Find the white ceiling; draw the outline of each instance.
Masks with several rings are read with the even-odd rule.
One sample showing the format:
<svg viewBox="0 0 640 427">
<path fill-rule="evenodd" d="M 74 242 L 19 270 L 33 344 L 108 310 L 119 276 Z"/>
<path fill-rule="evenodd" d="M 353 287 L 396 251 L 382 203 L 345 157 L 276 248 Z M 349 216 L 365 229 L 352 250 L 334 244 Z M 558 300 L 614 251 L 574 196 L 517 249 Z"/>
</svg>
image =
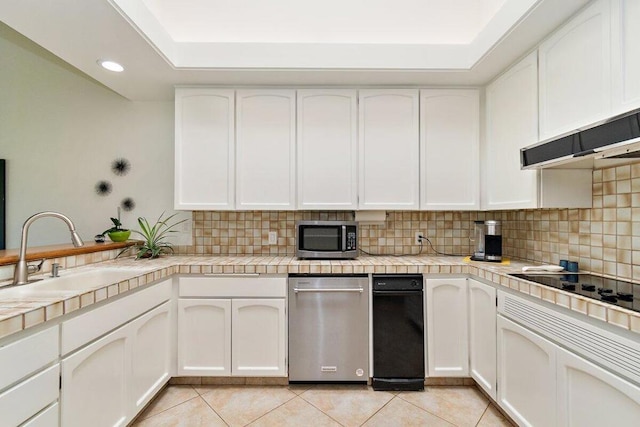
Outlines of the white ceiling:
<svg viewBox="0 0 640 427">
<path fill-rule="evenodd" d="M 532 48 L 550 32 L 590 0 L 157 0 L 1 0 L 0 20 L 70 64 L 123 96 L 133 100 L 172 100 L 174 85 L 189 84 L 238 85 L 423 86 L 483 85 Z M 98 68 L 96 59 L 112 59 L 124 65 L 125 72 L 117 74 Z"/>
<path fill-rule="evenodd" d="M 204 42 L 319 43 L 469 44 L 502 6 L 505 0 L 331 0 L 143 0 L 142 4 L 146 7 L 175 42 Z"/>
</svg>

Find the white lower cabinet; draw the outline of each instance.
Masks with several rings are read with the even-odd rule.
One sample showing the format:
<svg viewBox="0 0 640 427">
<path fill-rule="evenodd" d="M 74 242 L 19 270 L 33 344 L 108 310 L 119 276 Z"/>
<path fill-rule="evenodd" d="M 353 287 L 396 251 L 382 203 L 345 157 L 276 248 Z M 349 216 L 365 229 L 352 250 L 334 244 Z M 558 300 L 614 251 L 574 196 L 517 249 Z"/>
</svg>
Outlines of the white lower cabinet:
<svg viewBox="0 0 640 427">
<path fill-rule="evenodd" d="M 128 330 L 125 325 L 83 349 L 62 360 L 62 415 L 61 419 L 62 425 L 66 427 L 101 426 L 119 426 L 126 425 L 130 398 L 127 385 L 130 368 L 127 355 L 130 351 Z"/>
<path fill-rule="evenodd" d="M 231 299 L 179 299 L 178 304 L 178 375 L 185 376 L 231 376 Z"/>
<path fill-rule="evenodd" d="M 171 313 L 171 302 L 167 302 L 138 318 L 129 326 L 131 339 L 131 358 L 132 368 L 130 384 L 131 393 L 132 413 L 137 414 L 148 403 L 170 378 L 171 374 L 171 339 L 170 334 L 172 318 Z"/>
<path fill-rule="evenodd" d="M 497 311 L 496 302 L 496 289 L 490 286 L 473 279 L 468 279 L 469 293 L 469 361 L 470 375 L 477 383 L 492 399 L 496 400 L 497 367 L 496 352 L 496 315 Z"/>
<path fill-rule="evenodd" d="M 128 424 L 164 384 L 169 380 L 171 355 L 171 308 L 170 293 L 172 280 L 168 279 L 136 293 L 70 319 L 62 323 L 63 358 L 61 362 L 61 425 L 66 427 L 103 426 L 119 426 Z M 112 330 L 96 340 L 92 339 L 97 330 Z M 71 342 L 79 350 L 63 351 L 67 347 L 72 347 Z M 90 337 L 83 341 L 78 337 Z"/>
<path fill-rule="evenodd" d="M 426 318 L 427 332 L 427 371 L 429 377 L 464 377 L 469 375 L 468 313 L 467 278 L 452 278 L 448 279 L 426 279 Z"/>
<path fill-rule="evenodd" d="M 232 374 L 242 376 L 286 376 L 285 309 L 285 299 L 232 299 Z"/>
<path fill-rule="evenodd" d="M 512 418 L 519 425 L 530 426 L 550 426 L 555 425 L 556 388 L 555 363 L 556 352 L 554 344 L 534 333 L 499 315 L 497 319 L 498 343 L 498 403 Z"/>
<path fill-rule="evenodd" d="M 640 419 L 640 388 L 586 360 L 559 347 L 557 351 L 558 409 L 557 414 L 558 420 L 557 425 L 564 426 L 596 427 L 609 425 L 624 426 L 637 426 Z"/>
<path fill-rule="evenodd" d="M 178 319 L 178 361 L 177 376 L 287 376 L 286 351 L 287 347 L 285 306 L 286 286 L 286 277 L 180 277 L 179 282 Z"/>
</svg>

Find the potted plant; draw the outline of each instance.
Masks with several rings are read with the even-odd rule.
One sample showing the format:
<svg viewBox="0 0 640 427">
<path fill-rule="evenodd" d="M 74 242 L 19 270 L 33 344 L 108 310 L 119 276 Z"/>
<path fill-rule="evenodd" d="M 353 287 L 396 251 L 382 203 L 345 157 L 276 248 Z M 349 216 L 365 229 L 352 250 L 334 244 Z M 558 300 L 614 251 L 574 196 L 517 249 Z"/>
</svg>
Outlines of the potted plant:
<svg viewBox="0 0 640 427">
<path fill-rule="evenodd" d="M 111 217 L 110 219 L 114 225 L 114 226 L 104 231 L 101 235 L 104 236 L 106 233 L 113 242 L 123 242 L 127 240 L 130 236 L 132 230 L 122 228 L 122 224 L 120 220 L 116 218 Z"/>
<path fill-rule="evenodd" d="M 163 219 L 164 211 L 152 226 L 145 217 L 138 217 L 138 222 L 141 231 L 134 230 L 134 233 L 139 234 L 144 240 L 138 241 L 132 246 L 123 250 L 120 254 L 132 249 L 136 250 L 136 259 L 147 258 L 158 258 L 161 254 L 173 253 L 173 248 L 171 243 L 165 240 L 169 234 L 178 232 L 172 228 L 188 220 L 185 219 L 169 225 L 169 222 L 177 213 Z"/>
</svg>

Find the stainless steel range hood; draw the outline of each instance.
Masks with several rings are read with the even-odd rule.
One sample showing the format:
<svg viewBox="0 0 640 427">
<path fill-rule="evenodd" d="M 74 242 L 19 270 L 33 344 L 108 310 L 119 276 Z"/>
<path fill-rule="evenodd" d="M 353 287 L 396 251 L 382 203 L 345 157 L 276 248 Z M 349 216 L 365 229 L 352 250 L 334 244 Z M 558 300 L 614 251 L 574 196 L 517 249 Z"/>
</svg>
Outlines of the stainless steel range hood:
<svg viewBox="0 0 640 427">
<path fill-rule="evenodd" d="M 608 159 L 619 159 L 640 158 L 640 108 L 555 138 L 521 149 L 520 157 L 522 169 L 537 169 L 561 166 L 566 167 L 572 167 L 580 164 L 589 165 L 588 160 L 593 164 L 593 160 Z"/>
</svg>

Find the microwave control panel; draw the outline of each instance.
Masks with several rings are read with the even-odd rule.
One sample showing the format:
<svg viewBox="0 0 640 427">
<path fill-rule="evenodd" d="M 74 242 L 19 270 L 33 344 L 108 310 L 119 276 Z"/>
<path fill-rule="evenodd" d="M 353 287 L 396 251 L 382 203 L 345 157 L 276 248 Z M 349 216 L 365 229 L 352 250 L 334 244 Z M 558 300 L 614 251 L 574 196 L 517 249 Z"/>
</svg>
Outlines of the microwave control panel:
<svg viewBox="0 0 640 427">
<path fill-rule="evenodd" d="M 358 234 L 354 231 L 349 231 L 348 233 L 347 231 L 346 245 L 346 249 L 347 251 L 352 250 L 356 250 L 356 242 L 357 238 L 356 234 Z"/>
</svg>

